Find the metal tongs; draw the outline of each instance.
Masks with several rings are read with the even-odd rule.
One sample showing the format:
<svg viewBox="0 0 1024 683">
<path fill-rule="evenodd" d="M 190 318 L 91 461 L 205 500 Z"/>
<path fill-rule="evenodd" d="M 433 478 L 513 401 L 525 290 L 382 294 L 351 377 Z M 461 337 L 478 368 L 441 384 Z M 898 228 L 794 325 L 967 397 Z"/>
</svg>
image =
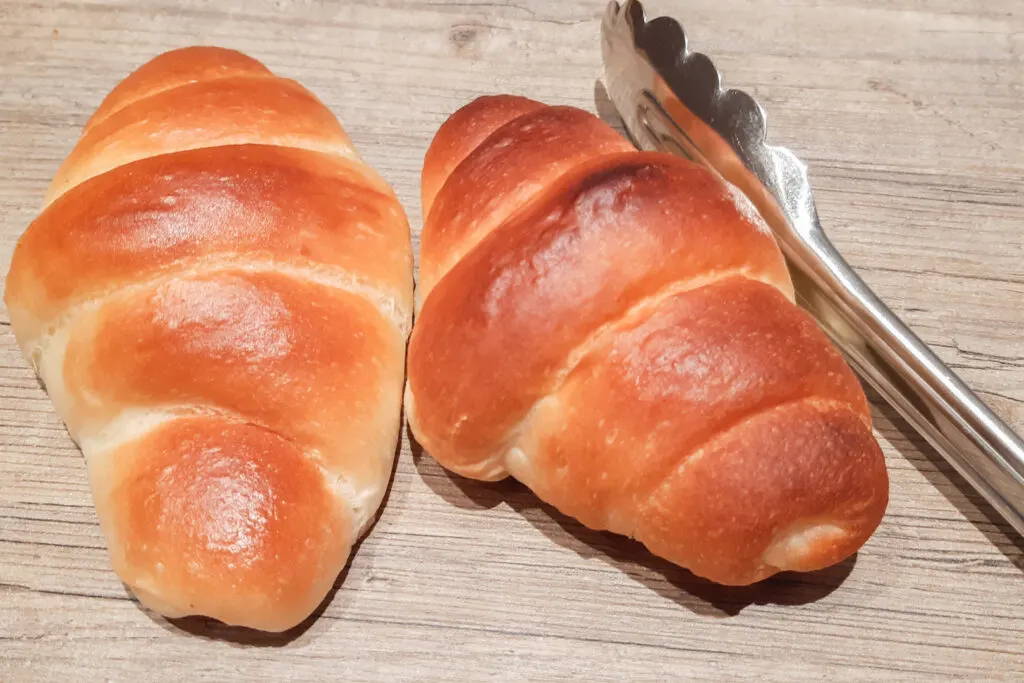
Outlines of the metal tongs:
<svg viewBox="0 0 1024 683">
<path fill-rule="evenodd" d="M 623 5 L 611 1 L 602 23 L 602 40 L 606 89 L 636 147 L 679 154 L 704 165 L 748 195 L 769 224 L 787 260 L 799 303 L 813 316 L 859 374 L 885 398 L 1022 536 L 1024 532 L 1024 443 L 915 334 L 896 317 L 847 264 L 822 231 L 813 201 L 806 167 L 791 151 L 766 144 L 765 114 L 757 102 L 743 91 L 722 89 L 719 71 L 706 55 L 690 52 L 681 24 L 665 16 L 647 22 L 641 2 L 629 0 Z"/>
</svg>

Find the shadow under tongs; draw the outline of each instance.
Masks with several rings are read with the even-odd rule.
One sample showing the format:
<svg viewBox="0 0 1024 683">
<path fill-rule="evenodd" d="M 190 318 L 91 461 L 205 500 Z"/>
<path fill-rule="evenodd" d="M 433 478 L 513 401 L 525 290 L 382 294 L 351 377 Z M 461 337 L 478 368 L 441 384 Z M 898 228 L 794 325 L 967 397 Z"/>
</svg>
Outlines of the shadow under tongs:
<svg viewBox="0 0 1024 683">
<path fill-rule="evenodd" d="M 862 383 L 869 400 L 875 410 L 873 417 L 876 423 L 876 431 L 886 423 L 902 437 L 902 442 L 891 444 L 911 464 L 974 526 L 1020 571 L 1024 573 L 1024 541 L 1008 522 L 933 448 L 911 427 L 909 423 L 872 388 Z"/>
<path fill-rule="evenodd" d="M 584 558 L 601 560 L 658 594 L 701 616 L 716 617 L 733 617 L 749 606 L 769 604 L 792 606 L 812 603 L 825 597 L 838 588 L 852 571 L 856 562 L 856 554 L 834 566 L 817 572 L 801 573 L 782 573 L 751 586 L 733 587 L 715 584 L 652 554 L 641 544 L 621 535 L 590 529 L 537 498 L 528 488 L 511 478 L 491 483 L 464 478 L 446 471 L 423 450 L 410 435 L 414 463 L 424 483 L 447 502 L 457 507 L 472 509 L 491 509 L 504 502 L 551 540 Z"/>
<path fill-rule="evenodd" d="M 594 85 L 594 91 L 593 96 L 596 115 L 604 122 L 613 128 L 636 146 L 636 142 L 626 127 L 615 105 L 612 101 L 603 83 L 600 79 L 596 79 Z"/>
</svg>

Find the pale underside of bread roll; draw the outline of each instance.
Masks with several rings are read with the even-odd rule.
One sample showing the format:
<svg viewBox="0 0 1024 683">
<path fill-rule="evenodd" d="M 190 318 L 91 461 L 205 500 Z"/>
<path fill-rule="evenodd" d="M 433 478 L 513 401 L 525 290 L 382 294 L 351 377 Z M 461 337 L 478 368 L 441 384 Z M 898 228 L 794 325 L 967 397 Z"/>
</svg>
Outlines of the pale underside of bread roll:
<svg viewBox="0 0 1024 683">
<path fill-rule="evenodd" d="M 87 461 L 92 491 L 115 571 L 145 605 L 168 617 L 203 615 L 235 625 L 280 632 L 300 624 L 323 600 L 380 507 L 392 471 L 399 430 L 405 347 L 413 309 L 411 244 L 407 219 L 392 190 L 358 155 L 337 119 L 313 94 L 237 51 L 197 46 L 162 54 L 124 78 L 99 107 L 51 185 L 42 211 L 18 242 L 4 292 L 14 334 Z"/>
<path fill-rule="evenodd" d="M 862 387 L 816 324 L 793 303 L 793 289 L 783 258 L 766 224 L 744 197 L 699 166 L 670 155 L 638 152 L 609 126 L 587 112 L 508 96 L 481 97 L 454 114 L 439 130 L 424 160 L 422 194 L 424 215 L 417 320 L 409 345 L 405 409 L 414 436 L 443 466 L 464 476 L 493 481 L 512 475 L 553 506 L 588 526 L 634 537 L 659 555 L 719 584 L 750 584 L 783 570 L 813 571 L 839 562 L 860 548 L 878 526 L 888 502 L 888 476 Z"/>
</svg>

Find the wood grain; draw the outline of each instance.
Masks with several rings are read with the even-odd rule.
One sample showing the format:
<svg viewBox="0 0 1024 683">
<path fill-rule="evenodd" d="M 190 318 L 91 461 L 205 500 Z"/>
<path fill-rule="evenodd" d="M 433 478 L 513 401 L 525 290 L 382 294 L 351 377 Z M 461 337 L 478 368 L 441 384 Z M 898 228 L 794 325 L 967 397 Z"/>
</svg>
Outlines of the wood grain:
<svg viewBox="0 0 1024 683">
<path fill-rule="evenodd" d="M 875 396 L 875 417 L 892 475 L 892 503 L 881 529 L 854 560 L 820 574 L 781 577 L 745 590 L 718 589 L 647 555 L 631 541 L 592 532 L 538 504 L 529 492 L 515 484 L 484 485 L 453 479 L 405 440 L 386 507 L 317 618 L 284 637 L 236 631 L 197 619 L 171 624 L 139 609 L 110 570 L 80 457 L 15 346 L 4 312 L 0 313 L 0 681 L 445 680 L 780 680 L 1024 680 L 1024 554 L 1020 540 Z M 683 17 L 698 48 L 715 56 L 730 83 L 752 90 L 769 108 L 771 139 L 791 146 L 810 163 L 819 210 L 828 232 L 869 282 L 1012 426 L 1024 431 L 1024 46 L 1024 13 L 1018 0 L 679 0 L 649 1 L 652 12 Z M 60 2 L 5 0 L 0 6 L 0 263 L 5 274 L 15 241 L 37 210 L 45 187 L 102 96 L 133 68 L 160 51 L 188 44 L 213 43 L 241 49 L 312 88 L 339 115 L 364 155 L 395 187 L 419 230 L 418 172 L 430 137 L 449 113 L 480 93 L 510 92 L 602 111 L 594 86 L 600 71 L 598 28 L 604 0 L 425 1 L 119 0 Z"/>
</svg>

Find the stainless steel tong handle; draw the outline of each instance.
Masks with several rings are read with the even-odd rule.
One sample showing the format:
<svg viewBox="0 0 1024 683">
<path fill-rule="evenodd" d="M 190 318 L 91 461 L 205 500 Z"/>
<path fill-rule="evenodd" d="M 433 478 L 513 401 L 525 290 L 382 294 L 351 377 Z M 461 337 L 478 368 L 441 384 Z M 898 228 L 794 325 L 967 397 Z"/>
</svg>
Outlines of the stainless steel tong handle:
<svg viewBox="0 0 1024 683">
<path fill-rule="evenodd" d="M 1020 534 L 1024 536 L 1024 442 L 978 398 L 976 394 L 907 327 L 892 312 L 847 264 L 821 230 L 816 217 L 809 232 L 816 238 L 808 241 L 820 264 L 815 273 L 818 287 L 798 285 L 800 304 L 809 310 L 858 371 Z"/>
<path fill-rule="evenodd" d="M 790 267 L 798 303 L 810 313 L 860 374 L 1024 537 L 1024 442 L 886 306 L 844 260 L 822 230 L 812 198 L 806 166 L 787 149 L 765 145 L 764 113 L 750 96 L 736 90 L 722 91 L 718 72 L 705 56 L 689 52 L 681 27 L 675 22 L 646 23 L 640 3 L 630 0 L 623 7 L 611 2 L 602 27 L 607 89 L 628 130 L 638 147 L 682 154 L 710 168 L 743 191 L 770 224 Z"/>
</svg>

